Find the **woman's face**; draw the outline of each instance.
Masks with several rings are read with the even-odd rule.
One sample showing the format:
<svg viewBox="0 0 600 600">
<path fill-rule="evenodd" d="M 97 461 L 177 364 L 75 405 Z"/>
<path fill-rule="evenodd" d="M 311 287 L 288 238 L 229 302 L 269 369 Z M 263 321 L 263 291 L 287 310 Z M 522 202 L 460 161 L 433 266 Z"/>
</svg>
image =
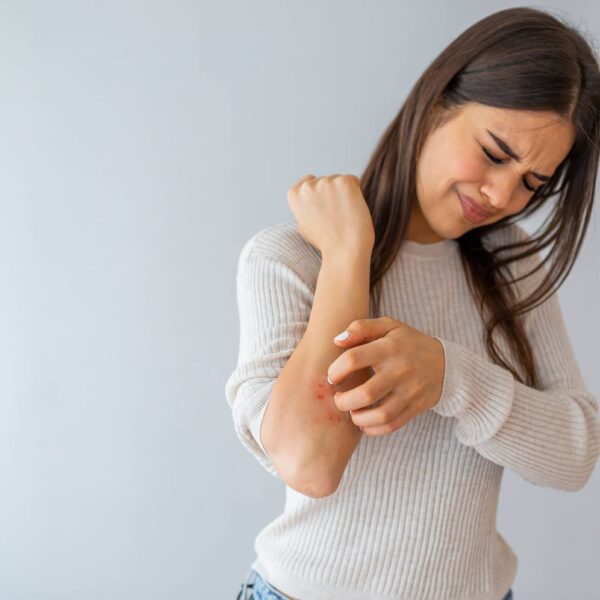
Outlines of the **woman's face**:
<svg viewBox="0 0 600 600">
<path fill-rule="evenodd" d="M 447 239 L 456 239 L 471 229 L 492 223 L 510 215 L 521 212 L 533 196 L 533 191 L 544 183 L 533 174 L 550 177 L 567 155 L 573 143 L 575 132 L 573 125 L 563 120 L 554 112 L 526 111 L 496 108 L 476 103 L 467 103 L 448 121 L 429 134 L 417 163 L 417 201 L 413 203 L 407 238 L 422 243 L 430 243 Z M 480 221 L 472 212 L 464 211 L 460 196 L 468 196 L 477 205 L 491 213 Z M 504 142 L 520 158 L 519 162 L 498 146 L 493 136 Z"/>
</svg>

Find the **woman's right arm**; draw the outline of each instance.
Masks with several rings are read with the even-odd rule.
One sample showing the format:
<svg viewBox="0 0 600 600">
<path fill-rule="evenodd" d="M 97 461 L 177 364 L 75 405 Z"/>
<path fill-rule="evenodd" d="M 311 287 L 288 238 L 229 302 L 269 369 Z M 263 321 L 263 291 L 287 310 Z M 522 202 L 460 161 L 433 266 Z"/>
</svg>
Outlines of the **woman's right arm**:
<svg viewBox="0 0 600 600">
<path fill-rule="evenodd" d="M 292 488 L 310 497 L 324 497 L 334 492 L 362 434 L 352 421 L 348 412 L 338 411 L 332 396 L 337 391 L 346 391 L 364 383 L 370 376 L 370 368 L 357 371 L 334 387 L 327 382 L 326 375 L 329 366 L 344 350 L 334 344 L 333 338 L 355 320 L 369 317 L 369 283 L 371 252 L 369 248 L 347 246 L 323 254 L 309 319 L 306 331 L 278 376 L 273 388 L 260 429 L 261 441 L 282 479 Z"/>
</svg>

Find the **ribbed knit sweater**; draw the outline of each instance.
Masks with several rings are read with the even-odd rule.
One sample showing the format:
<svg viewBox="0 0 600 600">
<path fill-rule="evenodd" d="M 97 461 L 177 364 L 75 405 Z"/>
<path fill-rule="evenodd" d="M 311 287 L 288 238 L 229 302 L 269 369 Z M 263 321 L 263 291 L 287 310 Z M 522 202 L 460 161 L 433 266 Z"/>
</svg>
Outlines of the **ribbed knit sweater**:
<svg viewBox="0 0 600 600">
<path fill-rule="evenodd" d="M 440 340 L 445 353 L 445 371 L 439 404 L 386 436 L 362 436 L 333 495 L 320 498 L 308 497 L 287 486 L 284 511 L 258 533 L 254 545 L 257 556 L 252 566 L 268 581 L 291 598 L 305 600 L 501 600 L 512 585 L 517 571 L 518 558 L 495 524 L 501 480 L 505 466 L 535 485 L 570 491 L 580 490 L 590 477 L 600 452 L 600 425 L 597 400 L 586 388 L 571 346 L 556 293 L 523 317 L 541 382 L 537 389 L 522 384 L 506 369 L 491 361 L 485 345 L 485 325 L 466 280 L 456 239 L 427 244 L 404 240 L 391 268 L 384 275 L 380 312 L 369 317 L 390 316 Z M 268 472 L 279 477 L 260 440 L 260 426 L 275 380 L 306 330 L 320 266 L 321 253 L 299 235 L 295 219 L 261 229 L 244 244 L 238 261 L 237 292 L 240 326 L 238 364 L 226 382 L 225 391 L 238 438 Z M 483 244 L 488 248 L 530 238 L 522 226 L 514 224 L 505 230 L 487 233 Z M 532 276 L 514 284 L 519 298 L 534 289 L 545 272 L 545 265 Z M 541 261 L 539 253 L 510 265 L 511 273 L 525 274 Z M 511 358 L 509 347 L 497 327 L 493 334 L 504 359 L 524 373 Z"/>
</svg>

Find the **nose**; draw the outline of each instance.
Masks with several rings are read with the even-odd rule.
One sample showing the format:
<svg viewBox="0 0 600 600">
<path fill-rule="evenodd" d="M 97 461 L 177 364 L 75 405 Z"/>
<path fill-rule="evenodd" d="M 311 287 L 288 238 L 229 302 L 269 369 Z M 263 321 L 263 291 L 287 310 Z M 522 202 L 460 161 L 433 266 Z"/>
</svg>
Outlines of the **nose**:
<svg viewBox="0 0 600 600">
<path fill-rule="evenodd" d="M 520 175 L 506 171 L 492 174 L 488 176 L 486 184 L 480 188 L 483 195 L 488 198 L 488 203 L 497 211 L 504 210 L 510 203 L 515 192 L 515 187 L 520 184 Z"/>
</svg>

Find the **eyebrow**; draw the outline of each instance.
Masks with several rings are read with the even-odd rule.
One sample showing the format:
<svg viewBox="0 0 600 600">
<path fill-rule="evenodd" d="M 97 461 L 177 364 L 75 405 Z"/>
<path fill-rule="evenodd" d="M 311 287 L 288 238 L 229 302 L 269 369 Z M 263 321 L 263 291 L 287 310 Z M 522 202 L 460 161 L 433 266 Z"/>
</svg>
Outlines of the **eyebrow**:
<svg viewBox="0 0 600 600">
<path fill-rule="evenodd" d="M 522 162 L 521 157 L 517 155 L 515 151 L 511 149 L 509 145 L 503 140 L 490 131 L 491 130 L 486 129 L 487 133 L 491 136 L 501 151 L 505 153 L 518 162 Z M 552 177 L 541 174 L 532 171 L 531 173 L 539 180 L 545 182 L 549 181 Z"/>
</svg>

